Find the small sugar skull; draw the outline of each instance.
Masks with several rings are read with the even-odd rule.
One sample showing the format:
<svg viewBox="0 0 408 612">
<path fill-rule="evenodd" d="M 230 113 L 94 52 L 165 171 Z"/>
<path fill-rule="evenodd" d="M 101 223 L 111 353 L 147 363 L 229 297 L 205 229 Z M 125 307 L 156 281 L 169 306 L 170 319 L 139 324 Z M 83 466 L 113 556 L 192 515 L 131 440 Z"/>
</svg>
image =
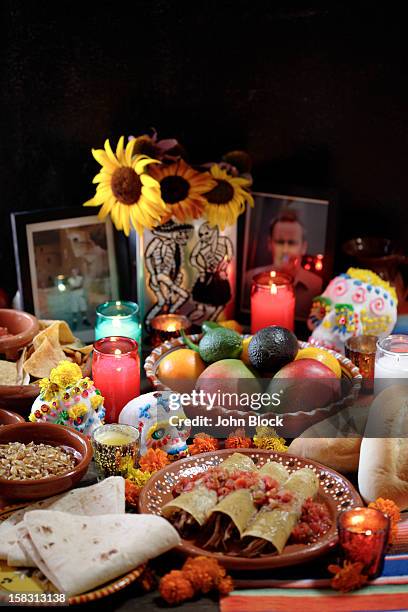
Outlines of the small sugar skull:
<svg viewBox="0 0 408 612">
<path fill-rule="evenodd" d="M 331 281 L 321 296 L 315 298 L 308 320 L 309 329 L 313 330 L 309 341 L 315 342 L 340 351 L 344 351 L 344 343 L 349 337 L 363 334 L 384 337 L 391 332 L 396 322 L 397 314 L 397 299 L 395 289 L 372 271 L 350 268 L 347 272 L 336 277 Z"/>
<path fill-rule="evenodd" d="M 190 434 L 191 427 L 185 425 L 186 416 L 180 404 L 173 399 L 170 401 L 170 393 L 156 391 L 142 395 L 130 401 L 122 410 L 119 417 L 119 423 L 137 427 L 140 433 L 140 454 L 142 455 L 151 448 L 159 448 L 171 455 L 177 455 L 186 453 L 188 449 L 186 441 Z"/>
</svg>

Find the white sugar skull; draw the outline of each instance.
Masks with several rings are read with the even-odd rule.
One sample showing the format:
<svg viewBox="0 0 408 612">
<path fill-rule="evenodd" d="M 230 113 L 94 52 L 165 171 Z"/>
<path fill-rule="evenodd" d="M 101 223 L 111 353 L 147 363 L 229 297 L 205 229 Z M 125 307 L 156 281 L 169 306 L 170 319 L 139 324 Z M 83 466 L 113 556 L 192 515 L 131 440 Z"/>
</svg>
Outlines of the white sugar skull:
<svg viewBox="0 0 408 612">
<path fill-rule="evenodd" d="M 186 417 L 182 408 L 174 399 L 170 402 L 170 393 L 156 391 L 142 395 L 130 401 L 122 410 L 119 417 L 119 423 L 130 425 L 137 428 L 140 433 L 140 454 L 142 455 L 151 448 L 159 448 L 171 455 L 187 454 L 188 449 L 186 441 L 190 434 L 191 427 L 184 424 Z M 171 419 L 172 425 L 168 420 Z"/>
<path fill-rule="evenodd" d="M 349 268 L 346 273 L 335 277 L 329 284 L 321 296 L 315 298 L 308 320 L 309 329 L 313 330 L 310 341 L 315 342 L 340 351 L 344 351 L 344 343 L 349 337 L 363 334 L 384 337 L 390 334 L 395 325 L 397 317 L 397 297 L 394 288 L 372 271 L 355 268 Z"/>
</svg>

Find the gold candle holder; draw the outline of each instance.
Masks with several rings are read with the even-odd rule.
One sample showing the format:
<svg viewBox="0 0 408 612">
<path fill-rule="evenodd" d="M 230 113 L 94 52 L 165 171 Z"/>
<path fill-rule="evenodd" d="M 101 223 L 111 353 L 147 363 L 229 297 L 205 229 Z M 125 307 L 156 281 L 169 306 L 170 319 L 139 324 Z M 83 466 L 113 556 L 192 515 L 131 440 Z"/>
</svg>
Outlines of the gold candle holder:
<svg viewBox="0 0 408 612">
<path fill-rule="evenodd" d="M 357 336 L 353 336 L 346 340 L 345 345 L 345 356 L 352 361 L 354 365 L 358 367 L 363 378 L 362 389 L 365 393 L 372 393 L 374 389 L 374 382 L 375 360 L 376 354 L 377 336 L 365 335 L 361 335 Z"/>
<path fill-rule="evenodd" d="M 153 318 L 150 323 L 151 334 L 150 338 L 152 346 L 155 347 L 170 339 L 180 337 L 182 329 L 187 334 L 191 333 L 192 325 L 189 319 L 185 315 L 171 314 L 162 314 Z"/>
<path fill-rule="evenodd" d="M 97 428 L 93 433 L 91 440 L 98 481 L 102 480 L 110 476 L 116 476 L 121 475 L 124 464 L 129 457 L 134 465 L 139 455 L 139 431 L 134 427 L 128 425 L 118 424 L 106 424 Z"/>
</svg>

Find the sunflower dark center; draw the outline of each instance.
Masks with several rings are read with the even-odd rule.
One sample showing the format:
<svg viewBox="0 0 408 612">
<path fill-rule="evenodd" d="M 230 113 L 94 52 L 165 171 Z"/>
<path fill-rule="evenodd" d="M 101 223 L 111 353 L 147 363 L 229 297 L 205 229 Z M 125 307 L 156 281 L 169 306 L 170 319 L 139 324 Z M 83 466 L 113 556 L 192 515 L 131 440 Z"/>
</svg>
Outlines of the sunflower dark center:
<svg viewBox="0 0 408 612">
<path fill-rule="evenodd" d="M 126 167 L 122 167 L 115 170 L 111 179 L 111 189 L 116 199 L 123 204 L 131 205 L 137 202 L 140 198 L 142 186 L 139 176 L 132 168 Z"/>
<path fill-rule="evenodd" d="M 217 184 L 213 189 L 206 194 L 206 198 L 210 203 L 217 204 L 225 204 L 231 201 L 233 197 L 234 193 L 234 189 L 228 181 L 221 179 L 216 179 Z"/>
<path fill-rule="evenodd" d="M 170 204 L 174 204 L 183 200 L 188 196 L 190 187 L 189 183 L 186 179 L 181 176 L 177 175 L 171 175 L 163 178 L 160 183 L 161 189 L 161 194 L 163 199 L 165 203 Z"/>
<path fill-rule="evenodd" d="M 134 142 L 133 155 L 140 154 L 147 155 L 155 159 L 157 155 L 157 148 L 154 143 L 152 139 L 148 136 L 141 136 L 136 138 Z"/>
</svg>

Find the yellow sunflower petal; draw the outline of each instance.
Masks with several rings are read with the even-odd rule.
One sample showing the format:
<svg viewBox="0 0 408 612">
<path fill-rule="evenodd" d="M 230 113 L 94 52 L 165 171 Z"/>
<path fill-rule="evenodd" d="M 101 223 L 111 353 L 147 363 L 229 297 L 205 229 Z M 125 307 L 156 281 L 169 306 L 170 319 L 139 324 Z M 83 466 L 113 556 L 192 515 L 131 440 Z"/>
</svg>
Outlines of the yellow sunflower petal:
<svg viewBox="0 0 408 612">
<path fill-rule="evenodd" d="M 112 174 L 111 172 L 107 172 L 103 170 L 100 172 L 93 178 L 92 183 L 98 183 L 105 182 L 110 182 Z"/>
<path fill-rule="evenodd" d="M 110 139 L 106 139 L 104 145 L 105 150 L 110 162 L 116 167 L 120 167 L 120 164 L 117 159 L 111 148 L 111 146 L 109 140 Z"/>
<path fill-rule="evenodd" d="M 131 167 L 132 165 L 132 158 L 134 145 L 134 141 L 129 141 L 126 146 L 125 152 L 124 156 L 125 162 L 124 162 L 126 166 Z"/>
<path fill-rule="evenodd" d="M 124 164 L 124 155 L 123 157 L 124 151 L 124 136 L 121 136 L 117 144 L 116 151 L 116 156 L 120 164 Z"/>
<path fill-rule="evenodd" d="M 88 207 L 93 207 L 100 206 L 100 204 L 96 202 L 95 202 L 94 198 L 91 198 L 83 204 L 83 206 Z"/>
<path fill-rule="evenodd" d="M 151 187 L 155 187 L 160 190 L 160 186 L 157 180 L 148 174 L 144 173 L 140 175 L 140 179 L 143 185 Z"/>
<path fill-rule="evenodd" d="M 143 172 L 144 168 L 150 164 L 153 164 L 162 163 L 157 160 L 147 157 L 137 156 L 133 166 L 138 174 L 140 174 Z"/>
<path fill-rule="evenodd" d="M 113 173 L 116 169 L 117 165 L 113 163 L 109 160 L 108 156 L 104 150 L 100 149 L 92 149 L 92 154 L 96 161 L 107 170 Z"/>
<path fill-rule="evenodd" d="M 107 217 L 110 212 L 112 208 L 112 206 L 110 202 L 108 201 L 106 201 L 102 206 L 98 214 L 99 217 L 103 219 Z"/>
</svg>

